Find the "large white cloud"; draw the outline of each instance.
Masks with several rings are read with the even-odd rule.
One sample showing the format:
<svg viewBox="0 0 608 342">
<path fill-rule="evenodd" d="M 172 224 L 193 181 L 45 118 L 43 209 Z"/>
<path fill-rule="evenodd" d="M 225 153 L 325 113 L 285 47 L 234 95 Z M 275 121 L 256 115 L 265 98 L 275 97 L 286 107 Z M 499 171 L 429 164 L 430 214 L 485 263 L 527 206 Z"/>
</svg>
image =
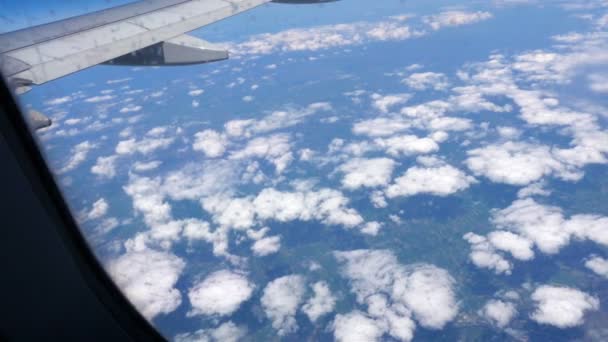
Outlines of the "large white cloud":
<svg viewBox="0 0 608 342">
<path fill-rule="evenodd" d="M 385 332 L 398 339 L 406 341 L 412 338 L 415 327 L 411 319 L 411 315 L 424 327 L 432 329 L 440 329 L 456 317 L 458 307 L 454 293 L 454 281 L 447 271 L 432 265 L 420 264 L 405 266 L 400 264 L 391 252 L 384 250 L 357 250 L 345 252 L 335 252 L 334 255 L 343 266 L 341 273 L 351 281 L 351 290 L 356 296 L 357 302 L 367 306 L 369 315 L 374 318 L 366 322 L 370 324 L 375 321 L 380 335 Z"/>
<path fill-rule="evenodd" d="M 565 246 L 575 239 L 592 241 L 608 247 L 608 232 L 605 228 L 608 224 L 608 217 L 586 214 L 573 215 L 569 218 L 565 217 L 561 208 L 537 203 L 533 198 L 525 198 L 514 201 L 509 207 L 492 211 L 492 221 L 498 229 L 484 236 L 468 232 L 464 237 L 471 245 L 470 259 L 477 267 L 493 269 L 497 273 L 510 274 L 514 265 L 505 257 L 504 252 L 510 253 L 512 257 L 521 261 L 528 261 L 534 258 L 534 246 L 544 254 L 556 254 Z"/>
<path fill-rule="evenodd" d="M 202 281 L 191 288 L 188 293 L 189 299 L 193 309 L 188 313 L 189 316 L 200 315 L 218 315 L 222 316 L 229 315 L 236 311 L 242 303 L 250 298 L 254 289 L 254 285 L 249 281 L 245 275 L 226 270 L 220 270 L 209 275 Z"/>
<path fill-rule="evenodd" d="M 545 176 L 553 174 L 563 179 L 570 180 L 575 180 L 580 178 L 580 174 L 555 158 L 549 147 L 519 142 L 507 142 L 502 144 L 490 145 L 468 151 L 469 158 L 466 161 L 468 167 L 477 175 L 482 175 L 495 182 L 517 185 L 526 185 L 539 180 Z"/>
<path fill-rule="evenodd" d="M 396 163 L 392 159 L 386 158 L 378 158 L 370 159 L 356 158 L 349 161 L 339 167 L 339 170 L 344 173 L 342 184 L 345 188 L 353 190 L 363 187 L 376 187 L 386 185 L 390 181 L 393 169 Z"/>
<path fill-rule="evenodd" d="M 336 302 L 336 298 L 332 294 L 330 289 L 327 283 L 323 281 L 320 281 L 313 284 L 312 287 L 314 292 L 314 296 L 309 299 L 302 307 L 302 311 L 307 315 L 312 322 L 314 322 L 320 317 L 328 313 L 333 311 Z"/>
<path fill-rule="evenodd" d="M 403 196 L 411 196 L 419 194 L 428 194 L 440 196 L 446 196 L 465 189 L 469 187 L 475 180 L 463 172 L 449 165 L 443 165 L 434 167 L 423 167 L 415 166 L 410 168 L 401 176 L 395 179 L 394 183 L 388 186 L 386 190 L 386 195 L 391 198 Z"/>
<path fill-rule="evenodd" d="M 295 318 L 295 315 L 303 299 L 305 292 L 305 281 L 303 277 L 299 275 L 290 275 L 278 278 L 272 281 L 265 287 L 261 299 L 261 303 L 265 313 L 272 322 L 273 328 L 277 330 L 278 335 L 283 336 L 295 332 L 298 328 L 297 322 Z"/>
<path fill-rule="evenodd" d="M 185 262 L 180 258 L 170 253 L 146 249 L 141 251 L 129 251 L 116 259 L 110 261 L 107 266 L 107 270 L 113 279 L 132 303 L 147 319 L 151 320 L 158 315 L 173 312 L 181 303 L 181 294 L 175 286 L 185 266 Z"/>
<path fill-rule="evenodd" d="M 559 328 L 571 328 L 583 324 L 585 313 L 589 311 L 595 311 L 599 309 L 599 300 L 593 296 L 574 288 L 548 285 L 542 285 L 535 289 L 530 298 L 536 303 L 536 309 L 530 316 L 536 323 L 553 325 Z"/>
<path fill-rule="evenodd" d="M 564 216 L 561 209 L 557 207 L 539 204 L 534 200 L 529 198 L 514 201 L 509 207 L 495 212 L 493 216 L 493 222 L 500 228 L 505 228 L 516 232 L 533 242 L 545 254 L 555 254 L 564 246 L 568 244 L 572 238 L 587 239 L 603 245 L 608 245 L 608 233 L 605 228 L 608 223 L 608 217 L 584 214 L 574 215 L 567 220 Z"/>
</svg>

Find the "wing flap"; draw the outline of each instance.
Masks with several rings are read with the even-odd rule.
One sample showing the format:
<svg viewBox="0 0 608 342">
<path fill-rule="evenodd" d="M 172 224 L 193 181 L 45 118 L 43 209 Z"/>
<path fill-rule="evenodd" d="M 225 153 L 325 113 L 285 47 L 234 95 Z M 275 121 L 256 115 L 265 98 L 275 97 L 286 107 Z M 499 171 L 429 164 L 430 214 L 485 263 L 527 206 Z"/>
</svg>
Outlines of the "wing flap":
<svg viewBox="0 0 608 342">
<path fill-rule="evenodd" d="M 121 21 L 93 28 L 10 51 L 2 54 L 30 65 L 29 69 L 8 76 L 14 78 L 29 80 L 34 84 L 41 84 L 97 64 L 100 64 L 124 55 L 179 36 L 185 33 L 268 2 L 270 0 L 193 0 L 182 2 Z"/>
</svg>

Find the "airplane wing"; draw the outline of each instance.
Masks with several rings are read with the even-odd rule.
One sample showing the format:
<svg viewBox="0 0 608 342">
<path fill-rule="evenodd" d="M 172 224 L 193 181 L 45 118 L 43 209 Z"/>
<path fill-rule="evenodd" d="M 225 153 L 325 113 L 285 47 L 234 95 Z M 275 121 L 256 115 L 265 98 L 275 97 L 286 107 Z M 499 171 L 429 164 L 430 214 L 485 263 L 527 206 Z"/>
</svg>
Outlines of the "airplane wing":
<svg viewBox="0 0 608 342">
<path fill-rule="evenodd" d="M 30 85 L 38 85 L 101 63 L 127 65 L 170 65 L 189 64 L 209 62 L 228 58 L 228 52 L 198 38 L 183 34 L 266 3 L 273 0 L 149 0 L 137 2 L 51 23 L 2 34 L 0 34 L 0 68 L 16 90 L 28 91 Z"/>
</svg>

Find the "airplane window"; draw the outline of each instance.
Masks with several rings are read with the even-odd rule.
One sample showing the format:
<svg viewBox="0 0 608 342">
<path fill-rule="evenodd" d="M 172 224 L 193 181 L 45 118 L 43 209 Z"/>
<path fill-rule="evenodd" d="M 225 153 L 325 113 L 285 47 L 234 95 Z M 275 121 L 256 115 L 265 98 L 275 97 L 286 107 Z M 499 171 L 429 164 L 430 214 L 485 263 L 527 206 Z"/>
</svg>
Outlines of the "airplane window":
<svg viewBox="0 0 608 342">
<path fill-rule="evenodd" d="M 601 0 L 571 1 L 278 0 L 37 1 L 1 2 L 0 65 L 29 120 L 48 163 L 88 243 L 114 281 L 134 305 L 164 336 L 173 341 L 325 341 L 531 340 L 536 341 L 608 340 L 608 27 L 608 2 Z"/>
</svg>

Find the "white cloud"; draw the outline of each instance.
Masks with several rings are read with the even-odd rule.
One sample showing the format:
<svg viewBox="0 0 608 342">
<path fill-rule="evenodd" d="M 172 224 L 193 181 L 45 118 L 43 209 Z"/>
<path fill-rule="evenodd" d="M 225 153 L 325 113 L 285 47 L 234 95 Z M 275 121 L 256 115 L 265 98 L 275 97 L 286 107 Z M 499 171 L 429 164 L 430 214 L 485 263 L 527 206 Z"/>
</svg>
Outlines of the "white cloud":
<svg viewBox="0 0 608 342">
<path fill-rule="evenodd" d="M 119 141 L 115 149 L 115 152 L 120 155 L 128 155 L 133 154 L 137 152 L 146 155 L 160 149 L 166 149 L 174 142 L 175 138 L 171 137 L 165 138 L 157 137 L 145 137 L 140 140 L 133 138 L 125 140 Z"/>
<path fill-rule="evenodd" d="M 131 113 L 140 111 L 143 107 L 138 105 L 128 104 L 130 105 L 128 105 L 124 107 L 119 110 L 120 113 Z"/>
<path fill-rule="evenodd" d="M 173 340 L 176 342 L 235 342 L 242 341 L 247 334 L 247 328 L 244 326 L 238 326 L 231 321 L 228 321 L 213 329 L 201 329 L 191 333 L 182 333 L 175 336 Z"/>
<path fill-rule="evenodd" d="M 284 110 L 274 111 L 258 120 L 250 119 L 245 119 L 228 121 L 225 125 L 226 134 L 235 137 L 250 137 L 257 134 L 269 132 L 293 126 L 299 124 L 307 118 L 320 112 L 325 112 L 333 110 L 331 104 L 327 102 L 316 102 L 301 108 L 288 108 Z"/>
<path fill-rule="evenodd" d="M 291 148 L 290 138 L 288 134 L 275 134 L 273 135 L 255 138 L 249 141 L 243 149 L 231 153 L 230 158 L 233 159 L 246 159 L 254 157 L 263 158 L 274 164 L 277 174 L 282 173 L 289 165 L 293 159 Z"/>
<path fill-rule="evenodd" d="M 115 98 L 115 96 L 111 95 L 99 95 L 101 96 L 96 96 L 90 97 L 84 100 L 86 102 L 91 103 L 95 103 L 107 101 L 111 100 Z"/>
<path fill-rule="evenodd" d="M 357 158 L 349 161 L 339 167 L 339 170 L 344 173 L 342 184 L 346 189 L 354 190 L 363 187 L 373 187 L 384 186 L 390 181 L 392 173 L 396 163 L 392 159 L 384 158 L 365 159 Z"/>
<path fill-rule="evenodd" d="M 494 213 L 493 221 L 498 227 L 502 228 L 513 229 L 534 242 L 542 252 L 550 254 L 557 253 L 560 248 L 568 244 L 571 234 L 563 229 L 564 219 L 560 209 L 556 207 L 544 206 L 537 203 L 532 199 L 525 199 L 515 201 L 507 208 L 498 211 Z"/>
<path fill-rule="evenodd" d="M 523 198 L 535 196 L 547 196 L 551 194 L 550 190 L 545 189 L 546 183 L 547 182 L 541 181 L 540 182 L 532 183 L 525 187 L 520 189 L 517 194 L 518 198 Z"/>
<path fill-rule="evenodd" d="M 305 291 L 305 282 L 303 277 L 299 275 L 290 275 L 278 278 L 272 281 L 265 287 L 261 299 L 261 303 L 265 313 L 272 322 L 273 329 L 276 329 L 279 336 L 283 336 L 297 331 L 298 327 L 295 315 L 302 301 Z"/>
<path fill-rule="evenodd" d="M 368 313 L 373 319 L 364 320 L 367 328 L 363 331 L 375 331 L 376 336 L 380 337 L 385 332 L 398 339 L 408 341 L 412 338 L 415 327 L 410 317 L 413 316 L 422 326 L 432 329 L 440 329 L 455 318 L 458 311 L 458 305 L 454 296 L 454 281 L 447 271 L 432 265 L 420 264 L 404 266 L 400 264 L 391 252 L 384 250 L 357 250 L 344 252 L 334 252 L 335 257 L 342 266 L 341 273 L 351 281 L 351 291 L 356 295 L 357 303 L 368 306 Z M 337 338 L 339 332 L 346 333 L 344 329 L 338 329 L 334 322 L 335 333 Z M 378 330 L 371 329 L 373 323 Z M 363 317 L 359 314 L 358 318 Z"/>
<path fill-rule="evenodd" d="M 255 256 L 264 256 L 272 254 L 278 252 L 281 246 L 281 241 L 280 236 L 274 236 L 262 238 L 258 240 L 253 244 L 251 248 Z"/>
<path fill-rule="evenodd" d="M 373 106 L 381 112 L 384 113 L 388 113 L 391 108 L 397 105 L 402 104 L 408 101 L 412 95 L 403 93 L 399 94 L 380 95 L 380 94 L 375 93 L 371 95 L 373 102 Z"/>
<path fill-rule="evenodd" d="M 255 287 L 244 275 L 226 270 L 220 270 L 209 275 L 201 282 L 195 285 L 189 290 L 188 295 L 192 308 L 187 316 L 204 315 L 217 315 L 224 316 L 229 315 L 236 311 L 242 303 L 248 300 L 251 296 Z"/>
<path fill-rule="evenodd" d="M 230 48 L 236 55 L 269 54 L 280 52 L 309 51 L 315 51 L 361 44 L 374 41 L 398 41 L 422 35 L 422 33 L 410 29 L 403 21 L 394 18 L 386 21 L 370 22 L 358 22 L 333 25 L 317 26 L 304 29 L 297 28 L 278 32 L 255 35 L 249 40 L 238 44 Z"/>
<path fill-rule="evenodd" d="M 570 167 L 556 159 L 548 146 L 536 145 L 520 142 L 509 142 L 501 144 L 489 145 L 483 147 L 474 149 L 467 152 L 469 156 L 466 162 L 467 166 L 477 175 L 482 175 L 494 182 L 504 183 L 514 185 L 526 185 L 539 180 L 543 177 L 549 175 L 554 175 L 565 180 L 578 180 L 581 175 Z"/>
<path fill-rule="evenodd" d="M 596 255 L 592 255 L 592 256 L 588 258 L 585 262 L 585 267 L 591 270 L 595 273 L 605 278 L 608 278 L 608 260 L 603 258 Z"/>
<path fill-rule="evenodd" d="M 113 178 L 116 174 L 116 165 L 117 156 L 113 155 L 114 156 L 98 157 L 96 161 L 96 164 L 91 167 L 91 172 L 96 175 L 101 177 L 108 178 Z"/>
<path fill-rule="evenodd" d="M 380 324 L 359 311 L 354 311 L 344 315 L 340 314 L 336 315 L 332 325 L 335 340 L 341 342 L 368 342 L 379 341 L 382 336 L 385 332 L 385 328 Z"/>
<path fill-rule="evenodd" d="M 529 316 L 538 323 L 552 325 L 559 328 L 571 328 L 583 324 L 585 312 L 590 311 L 595 311 L 599 309 L 599 300 L 593 296 L 574 288 L 546 285 L 541 285 L 532 294 L 531 298 L 536 304 L 536 311 Z"/>
<path fill-rule="evenodd" d="M 522 132 L 518 129 L 514 127 L 506 126 L 500 126 L 496 128 L 498 133 L 502 138 L 509 139 L 514 139 L 518 138 L 521 134 Z"/>
<path fill-rule="evenodd" d="M 472 263 L 480 268 L 487 268 L 493 270 L 497 274 L 505 273 L 506 274 L 511 274 L 512 268 L 512 264 L 499 253 L 498 253 L 494 247 L 485 237 L 469 232 L 462 237 L 471 244 L 471 250 L 469 257 Z"/>
<path fill-rule="evenodd" d="M 317 191 L 310 190 L 304 191 L 286 192 L 282 192 L 272 188 L 266 188 L 260 192 L 253 202 L 257 216 L 262 219 L 273 219 L 282 222 L 296 220 L 308 221 L 314 219 L 319 220 L 326 224 L 333 225 L 342 225 L 346 227 L 354 227 L 362 223 L 364 219 L 353 209 L 347 207 L 349 200 L 340 192 L 335 190 L 324 188 Z"/>
<path fill-rule="evenodd" d="M 532 251 L 533 243 L 529 240 L 511 232 L 505 231 L 495 231 L 488 234 L 488 240 L 496 249 L 511 253 L 514 258 L 525 261 L 526 260 L 530 260 L 534 258 L 534 252 Z"/>
<path fill-rule="evenodd" d="M 381 191 L 373 191 L 370 196 L 370 200 L 375 208 L 384 208 L 388 206 L 388 204 L 385 197 L 383 192 Z"/>
<path fill-rule="evenodd" d="M 244 96 L 242 99 L 242 101 L 247 102 L 252 102 L 254 99 L 254 97 L 250 95 L 246 95 L 248 96 Z"/>
<path fill-rule="evenodd" d="M 394 183 L 388 186 L 385 192 L 389 198 L 404 196 L 413 196 L 419 194 L 429 194 L 439 196 L 446 196 L 465 189 L 469 187 L 475 180 L 461 171 L 449 165 L 443 165 L 435 167 L 423 167 L 415 166 L 410 168 L 401 176 L 395 179 Z"/>
<path fill-rule="evenodd" d="M 101 235 L 107 234 L 109 232 L 115 228 L 119 225 L 119 223 L 117 219 L 113 217 L 109 217 L 101 221 L 95 228 L 95 233 Z"/>
<path fill-rule="evenodd" d="M 199 132 L 194 135 L 195 140 L 192 146 L 194 151 L 202 151 L 206 156 L 211 158 L 215 158 L 219 157 L 223 155 L 227 147 L 228 143 L 228 139 L 224 135 L 217 132 L 213 130 L 208 129 L 203 131 Z"/>
<path fill-rule="evenodd" d="M 181 294 L 175 286 L 177 281 L 185 266 L 185 261 L 170 253 L 146 249 L 142 251 L 129 251 L 118 258 L 110 261 L 107 268 L 110 275 L 126 296 L 133 304 L 147 319 L 151 320 L 160 314 L 167 314 L 175 310 L 181 303 Z"/>
<path fill-rule="evenodd" d="M 74 99 L 70 96 L 63 96 L 65 97 L 54 98 L 50 100 L 43 102 L 47 105 L 51 106 L 55 106 L 67 103 L 72 101 Z"/>
<path fill-rule="evenodd" d="M 133 79 L 130 77 L 127 78 L 115 79 L 114 79 L 106 81 L 107 84 L 115 84 L 127 82 Z"/>
<path fill-rule="evenodd" d="M 573 215 L 569 219 L 565 218 L 561 209 L 557 207 L 540 204 L 530 198 L 515 200 L 509 207 L 493 212 L 493 222 L 498 228 L 511 230 L 518 233 L 535 244 L 541 252 L 548 254 L 554 254 L 569 243 L 572 238 L 583 240 L 587 239 L 608 247 L 608 232 L 604 228 L 608 223 L 608 217 L 586 214 Z"/>
<path fill-rule="evenodd" d="M 403 83 L 413 89 L 418 90 L 434 89 L 435 90 L 444 90 L 448 88 L 449 84 L 447 78 L 444 74 L 440 73 L 428 72 L 422 73 L 415 73 L 402 80 Z"/>
<path fill-rule="evenodd" d="M 324 315 L 333 311 L 336 302 L 336 298 L 332 294 L 330 289 L 327 283 L 323 281 L 320 281 L 313 284 L 312 287 L 314 294 L 302 307 L 302 311 L 308 316 L 311 322 L 315 322 L 319 318 Z"/>
<path fill-rule="evenodd" d="M 393 118 L 382 117 L 358 122 L 353 125 L 352 132 L 357 135 L 365 135 L 373 137 L 380 137 L 393 135 L 393 134 L 407 130 L 411 128 L 411 124 L 407 121 L 400 118 Z"/>
<path fill-rule="evenodd" d="M 455 11 L 447 11 L 436 15 L 424 17 L 423 21 L 427 24 L 434 30 L 438 30 L 444 27 L 465 25 L 487 20 L 493 17 L 491 13 L 479 11 L 475 12 Z"/>
<path fill-rule="evenodd" d="M 376 236 L 381 228 L 383 224 L 375 221 L 370 221 L 372 222 L 368 222 L 361 227 L 361 232 L 369 235 Z"/>
<path fill-rule="evenodd" d="M 86 214 L 84 218 L 86 220 L 93 220 L 98 219 L 106 215 L 109 208 L 109 206 L 107 202 L 104 198 L 99 199 L 93 203 L 92 208 Z"/>
<path fill-rule="evenodd" d="M 65 173 L 71 171 L 75 169 L 83 163 L 86 159 L 88 155 L 91 150 L 97 147 L 96 145 L 88 141 L 84 141 L 76 145 L 71 149 L 70 154 L 71 156 L 63 167 L 56 172 L 61 173 Z"/>
<path fill-rule="evenodd" d="M 153 161 L 145 162 L 136 162 L 133 164 L 133 168 L 135 171 L 142 172 L 153 170 L 159 167 L 162 163 L 161 161 L 157 160 L 151 160 Z"/>
<path fill-rule="evenodd" d="M 435 152 L 439 150 L 439 146 L 436 141 L 430 138 L 419 138 L 414 135 L 402 135 L 398 136 L 394 136 L 389 138 L 378 138 L 373 141 L 379 147 L 385 149 L 387 153 L 393 156 L 399 156 L 404 155 L 406 156 L 418 154 L 425 154 Z"/>
<path fill-rule="evenodd" d="M 204 90 L 202 89 L 193 89 L 188 92 L 189 97 L 190 96 L 198 96 L 204 93 Z"/>
<path fill-rule="evenodd" d="M 481 315 L 500 328 L 506 327 L 517 313 L 514 303 L 498 300 L 493 299 L 486 302 L 482 309 L 480 311 Z"/>
<path fill-rule="evenodd" d="M 597 93 L 608 93 L 608 74 L 593 74 L 588 76 L 588 79 L 590 83 L 589 88 L 593 91 Z"/>
</svg>

